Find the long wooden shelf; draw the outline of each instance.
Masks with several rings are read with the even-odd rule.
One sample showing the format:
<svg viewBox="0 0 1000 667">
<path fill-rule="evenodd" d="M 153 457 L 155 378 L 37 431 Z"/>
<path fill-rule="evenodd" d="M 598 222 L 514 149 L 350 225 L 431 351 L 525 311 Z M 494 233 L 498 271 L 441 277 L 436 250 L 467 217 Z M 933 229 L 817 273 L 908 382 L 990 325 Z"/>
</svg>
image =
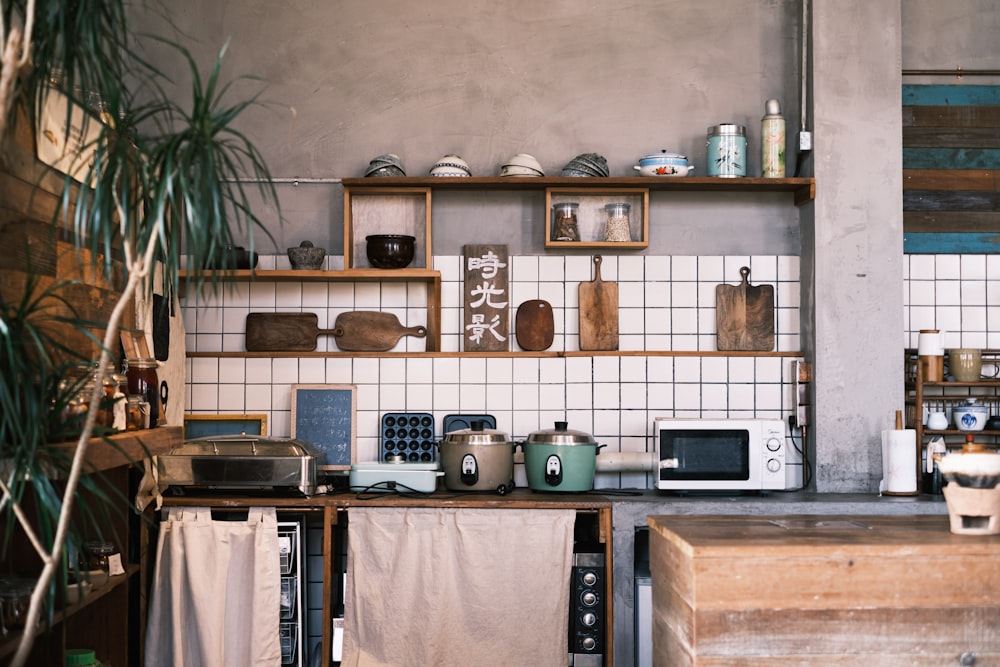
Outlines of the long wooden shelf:
<svg viewBox="0 0 1000 667">
<path fill-rule="evenodd" d="M 155 455 L 165 452 L 182 441 L 182 426 L 162 426 L 156 428 L 108 435 L 107 440 L 101 438 L 93 438 L 89 441 L 85 468 L 86 472 L 100 471 L 126 465 L 136 465 L 149 455 Z M 75 441 L 53 445 L 70 455 L 77 445 Z"/>
<path fill-rule="evenodd" d="M 404 357 L 431 357 L 454 358 L 486 357 L 499 358 L 555 358 L 578 357 L 635 357 L 640 356 L 681 357 L 801 357 L 805 354 L 800 351 L 719 351 L 715 350 L 693 351 L 637 350 L 619 351 L 503 351 L 481 352 L 346 352 L 340 351 L 286 352 L 249 352 L 243 351 L 213 352 L 209 351 L 203 352 L 189 351 L 185 354 L 189 358 L 351 358 L 368 357 L 381 358 Z"/>
<path fill-rule="evenodd" d="M 704 177 L 617 177 L 599 178 L 547 176 L 543 177 L 412 177 L 342 178 L 342 185 L 359 190 L 366 188 L 405 187 L 428 187 L 437 190 L 543 190 L 549 187 L 563 187 L 609 189 L 621 187 L 646 188 L 657 191 L 698 192 L 737 192 L 746 193 L 785 192 L 792 193 L 797 207 L 815 199 L 815 178 L 728 178 Z"/>
<path fill-rule="evenodd" d="M 264 282 L 386 282 L 429 281 L 440 280 L 440 271 L 429 269 L 400 269 L 396 270 L 364 268 L 355 269 L 327 270 L 239 270 L 203 272 L 199 275 L 208 280 L 213 273 L 215 278 L 222 281 L 245 281 L 258 280 Z M 186 282 L 191 274 L 182 270 L 179 275 L 182 282 Z"/>
</svg>

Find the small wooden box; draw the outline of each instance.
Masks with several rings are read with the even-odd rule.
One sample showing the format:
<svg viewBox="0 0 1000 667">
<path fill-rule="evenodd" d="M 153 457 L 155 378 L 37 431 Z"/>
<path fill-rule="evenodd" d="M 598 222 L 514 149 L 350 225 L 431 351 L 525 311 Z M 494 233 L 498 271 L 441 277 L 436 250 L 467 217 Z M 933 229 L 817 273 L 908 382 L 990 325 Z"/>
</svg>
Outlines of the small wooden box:
<svg viewBox="0 0 1000 667">
<path fill-rule="evenodd" d="M 416 238 L 414 259 L 407 269 L 424 268 L 433 268 L 431 223 L 432 215 L 431 188 L 413 188 L 374 187 L 354 188 L 344 185 L 344 269 L 371 268 L 367 258 L 367 235 L 384 234 L 410 235 Z"/>
<path fill-rule="evenodd" d="M 649 241 L 649 188 L 615 188 L 603 192 L 592 188 L 567 188 L 546 188 L 546 222 L 545 245 L 547 249 L 599 248 L 626 249 L 636 250 L 648 247 Z M 631 207 L 630 220 L 631 241 L 606 241 L 604 236 L 607 219 L 604 206 L 616 202 L 628 203 Z M 580 239 L 576 241 L 558 241 L 554 232 L 553 205 L 565 202 L 575 202 L 579 204 L 577 225 Z"/>
<path fill-rule="evenodd" d="M 961 536 L 950 533 L 948 516 L 863 517 L 648 517 L 653 598 L 653 664 L 664 666 L 883 665 L 923 666 L 953 664 L 966 652 L 977 655 L 977 664 L 1000 664 L 1000 536 Z"/>
</svg>

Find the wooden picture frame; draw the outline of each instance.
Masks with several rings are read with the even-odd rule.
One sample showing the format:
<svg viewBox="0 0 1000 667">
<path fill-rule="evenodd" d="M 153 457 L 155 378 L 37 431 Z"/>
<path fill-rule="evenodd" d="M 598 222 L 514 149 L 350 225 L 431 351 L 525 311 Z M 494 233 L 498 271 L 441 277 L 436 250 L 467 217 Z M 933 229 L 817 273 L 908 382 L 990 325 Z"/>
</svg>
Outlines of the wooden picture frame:
<svg viewBox="0 0 1000 667">
<path fill-rule="evenodd" d="M 291 390 L 291 436 L 312 446 L 318 455 L 317 465 L 319 470 L 349 470 L 356 461 L 356 386 L 348 384 L 293 384 Z"/>
<path fill-rule="evenodd" d="M 184 414 L 184 440 L 208 436 L 235 435 L 243 434 L 265 436 L 267 435 L 267 413 L 254 413 L 250 414 Z"/>
</svg>

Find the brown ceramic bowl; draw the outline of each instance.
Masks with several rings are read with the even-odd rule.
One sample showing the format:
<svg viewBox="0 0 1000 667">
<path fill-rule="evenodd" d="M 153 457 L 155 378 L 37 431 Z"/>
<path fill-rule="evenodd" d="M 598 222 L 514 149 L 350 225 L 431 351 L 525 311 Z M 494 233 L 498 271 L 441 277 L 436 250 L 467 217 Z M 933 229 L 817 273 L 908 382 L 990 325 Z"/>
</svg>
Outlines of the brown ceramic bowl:
<svg viewBox="0 0 1000 667">
<path fill-rule="evenodd" d="M 383 269 L 398 269 L 405 268 L 413 261 L 415 249 L 415 237 L 406 235 L 370 235 L 366 237 L 367 243 L 366 247 L 368 260 L 372 267 Z"/>
</svg>

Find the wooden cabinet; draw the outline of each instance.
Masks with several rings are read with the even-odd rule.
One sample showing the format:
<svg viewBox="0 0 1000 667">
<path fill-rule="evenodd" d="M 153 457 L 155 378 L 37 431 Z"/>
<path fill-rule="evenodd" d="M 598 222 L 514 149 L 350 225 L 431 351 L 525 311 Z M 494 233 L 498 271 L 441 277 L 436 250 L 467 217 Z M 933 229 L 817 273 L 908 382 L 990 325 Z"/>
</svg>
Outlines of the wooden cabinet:
<svg viewBox="0 0 1000 667">
<path fill-rule="evenodd" d="M 85 503 L 99 522 L 102 539 L 114 542 L 120 553 L 125 574 L 113 577 L 78 602 L 67 605 L 59 591 L 50 631 L 42 630 L 36 639 L 27 664 L 39 667 L 62 667 L 65 663 L 64 651 L 68 648 L 89 648 L 95 650 L 98 659 L 113 665 L 139 665 L 145 627 L 146 583 L 152 564 L 148 547 L 147 531 L 150 514 L 140 515 L 133 512 L 132 503 L 141 473 L 141 464 L 133 465 L 131 461 L 142 461 L 146 450 L 153 455 L 161 453 L 181 441 L 181 427 L 162 427 L 157 429 L 110 436 L 110 442 L 95 439 L 89 445 L 86 468 L 99 489 L 98 495 L 82 490 L 78 492 L 74 516 L 79 517 Z M 42 565 L 22 535 L 17 530 L 2 567 L 4 572 L 28 578 L 37 577 Z M 22 634 L 20 630 L 8 629 L 0 646 L 0 664 L 8 664 L 15 652 Z M 67 454 L 72 453 L 72 445 L 66 445 Z"/>
<path fill-rule="evenodd" d="M 919 358 L 915 350 L 910 349 L 905 351 L 904 362 L 906 385 L 906 427 L 915 429 L 917 437 L 917 461 L 919 466 L 924 448 L 932 437 L 941 436 L 948 448 L 959 448 L 965 443 L 967 435 L 973 435 L 977 442 L 995 447 L 1000 445 L 1000 430 L 986 430 L 975 432 L 959 430 L 952 416 L 953 409 L 971 398 L 989 407 L 990 415 L 1000 415 L 1000 378 L 983 379 L 971 382 L 943 381 L 929 381 L 924 378 Z M 988 369 L 1000 368 L 1000 350 L 984 349 L 982 353 L 983 366 Z M 947 428 L 938 430 L 927 428 L 927 415 L 934 412 L 943 412 L 948 420 Z M 918 473 L 918 484 L 922 477 Z M 947 355 L 944 362 L 947 368 Z"/>
</svg>

